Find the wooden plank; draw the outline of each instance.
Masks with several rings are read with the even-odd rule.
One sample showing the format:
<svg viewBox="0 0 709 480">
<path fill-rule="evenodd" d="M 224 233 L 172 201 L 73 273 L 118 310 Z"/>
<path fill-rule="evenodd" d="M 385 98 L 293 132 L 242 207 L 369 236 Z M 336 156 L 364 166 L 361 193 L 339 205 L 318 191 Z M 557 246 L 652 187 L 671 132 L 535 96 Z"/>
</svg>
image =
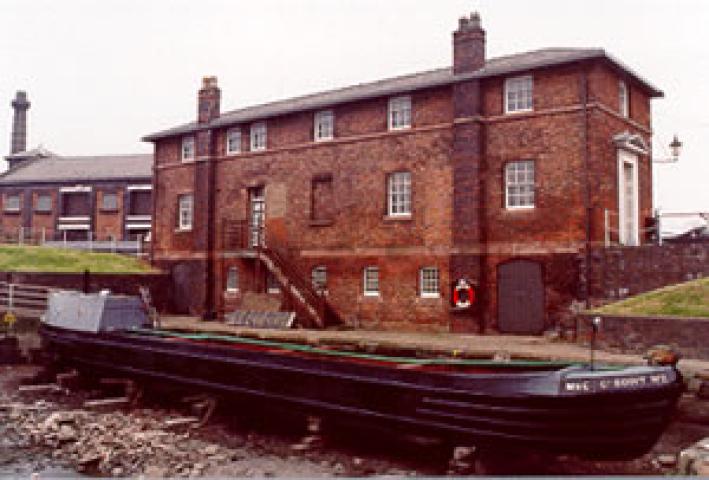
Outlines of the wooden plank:
<svg viewBox="0 0 709 480">
<path fill-rule="evenodd" d="M 34 385 L 22 385 L 18 387 L 18 392 L 36 392 L 57 391 L 61 391 L 63 390 L 59 385 L 55 384 L 38 384 Z"/>
<path fill-rule="evenodd" d="M 107 406 L 126 405 L 130 403 L 129 397 L 113 397 L 109 398 L 94 400 L 89 400 L 84 402 L 83 405 L 86 408 L 98 408 Z"/>
</svg>

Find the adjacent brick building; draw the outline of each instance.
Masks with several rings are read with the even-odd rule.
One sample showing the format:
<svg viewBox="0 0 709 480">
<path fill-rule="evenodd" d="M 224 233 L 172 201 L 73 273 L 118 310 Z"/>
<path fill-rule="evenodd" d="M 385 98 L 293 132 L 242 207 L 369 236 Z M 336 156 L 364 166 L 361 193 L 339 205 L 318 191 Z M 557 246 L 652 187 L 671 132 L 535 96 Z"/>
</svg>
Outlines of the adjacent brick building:
<svg viewBox="0 0 709 480">
<path fill-rule="evenodd" d="M 650 99 L 663 93 L 601 49 L 547 49 L 488 59 L 485 54 L 485 33 L 476 14 L 463 18 L 453 36 L 453 66 L 226 112 L 220 111 L 220 92 L 214 77 L 207 77 L 199 94 L 196 121 L 145 137 L 155 144 L 154 164 L 155 208 L 153 262 L 172 270 L 180 309 L 207 315 L 250 307 L 255 293 L 282 292 L 284 309 L 298 307 L 317 324 L 338 319 L 355 326 L 464 331 L 539 332 L 555 321 L 556 314 L 574 297 L 584 296 L 578 289 L 578 258 L 587 246 L 604 240 L 604 210 L 610 211 L 621 244 L 643 243 L 642 226 L 651 213 Z M 462 278 L 476 286 L 476 301 L 467 309 L 452 308 L 452 287 Z"/>
<path fill-rule="evenodd" d="M 144 238 L 150 233 L 152 218 L 152 155 L 59 156 L 41 147 L 26 151 L 26 112 L 30 105 L 24 92 L 19 92 L 12 104 L 15 111 L 12 136 L 11 153 L 6 158 L 9 169 L 0 175 L 0 225 L 3 238 L 41 241 L 132 240 L 140 236 Z"/>
</svg>

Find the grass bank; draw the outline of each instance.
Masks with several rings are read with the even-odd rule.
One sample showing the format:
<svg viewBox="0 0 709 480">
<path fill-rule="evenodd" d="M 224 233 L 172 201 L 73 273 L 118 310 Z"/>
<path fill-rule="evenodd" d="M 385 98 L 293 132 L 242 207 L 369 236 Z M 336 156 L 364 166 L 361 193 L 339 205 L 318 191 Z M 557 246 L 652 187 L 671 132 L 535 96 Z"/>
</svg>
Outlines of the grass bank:
<svg viewBox="0 0 709 480">
<path fill-rule="evenodd" d="M 610 304 L 594 310 L 594 312 L 616 315 L 673 316 L 688 317 L 698 317 L 709 318 L 709 277 L 666 287 L 629 298 L 625 300 Z"/>
<path fill-rule="evenodd" d="M 119 254 L 105 253 L 96 253 L 77 250 L 32 246 L 0 246 L 0 271 L 53 272 L 60 272 L 67 273 L 82 272 L 87 269 L 94 273 L 146 273 L 154 271 L 149 264 L 134 257 Z"/>
</svg>

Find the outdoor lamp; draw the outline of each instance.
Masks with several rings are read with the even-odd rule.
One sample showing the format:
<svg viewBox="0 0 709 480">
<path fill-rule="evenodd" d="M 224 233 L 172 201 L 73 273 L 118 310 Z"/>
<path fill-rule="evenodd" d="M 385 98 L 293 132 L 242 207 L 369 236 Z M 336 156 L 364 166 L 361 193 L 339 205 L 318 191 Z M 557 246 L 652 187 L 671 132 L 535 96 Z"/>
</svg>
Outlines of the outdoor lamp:
<svg viewBox="0 0 709 480">
<path fill-rule="evenodd" d="M 675 134 L 672 141 L 669 145 L 671 154 L 671 158 L 661 158 L 653 159 L 653 163 L 676 163 L 679 159 L 681 152 L 683 144 L 678 138 L 676 134 Z"/>
</svg>

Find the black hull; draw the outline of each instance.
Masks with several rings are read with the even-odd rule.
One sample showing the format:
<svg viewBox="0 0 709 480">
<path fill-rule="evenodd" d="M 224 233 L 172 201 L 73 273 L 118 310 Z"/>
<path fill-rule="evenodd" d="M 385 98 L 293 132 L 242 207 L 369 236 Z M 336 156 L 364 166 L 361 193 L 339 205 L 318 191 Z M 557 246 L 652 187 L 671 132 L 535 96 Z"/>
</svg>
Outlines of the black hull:
<svg viewBox="0 0 709 480">
<path fill-rule="evenodd" d="M 254 399 L 275 404 L 283 404 L 321 415 L 372 422 L 376 425 L 413 433 L 438 436 L 453 444 L 471 444 L 486 448 L 537 450 L 558 454 L 573 454 L 596 459 L 635 458 L 651 448 L 668 423 L 681 390 L 681 378 L 671 367 L 640 367 L 632 370 L 633 378 L 661 375 L 661 384 L 631 389 L 588 392 L 564 392 L 564 382 L 576 378 L 605 378 L 605 374 L 578 367 L 544 371 L 461 374 L 421 371 L 288 354 L 282 351 L 256 351 L 215 344 L 175 341 L 167 338 L 116 333 L 96 334 L 64 330 L 43 325 L 41 331 L 45 346 L 59 362 L 84 370 L 175 384 L 220 395 Z"/>
</svg>

